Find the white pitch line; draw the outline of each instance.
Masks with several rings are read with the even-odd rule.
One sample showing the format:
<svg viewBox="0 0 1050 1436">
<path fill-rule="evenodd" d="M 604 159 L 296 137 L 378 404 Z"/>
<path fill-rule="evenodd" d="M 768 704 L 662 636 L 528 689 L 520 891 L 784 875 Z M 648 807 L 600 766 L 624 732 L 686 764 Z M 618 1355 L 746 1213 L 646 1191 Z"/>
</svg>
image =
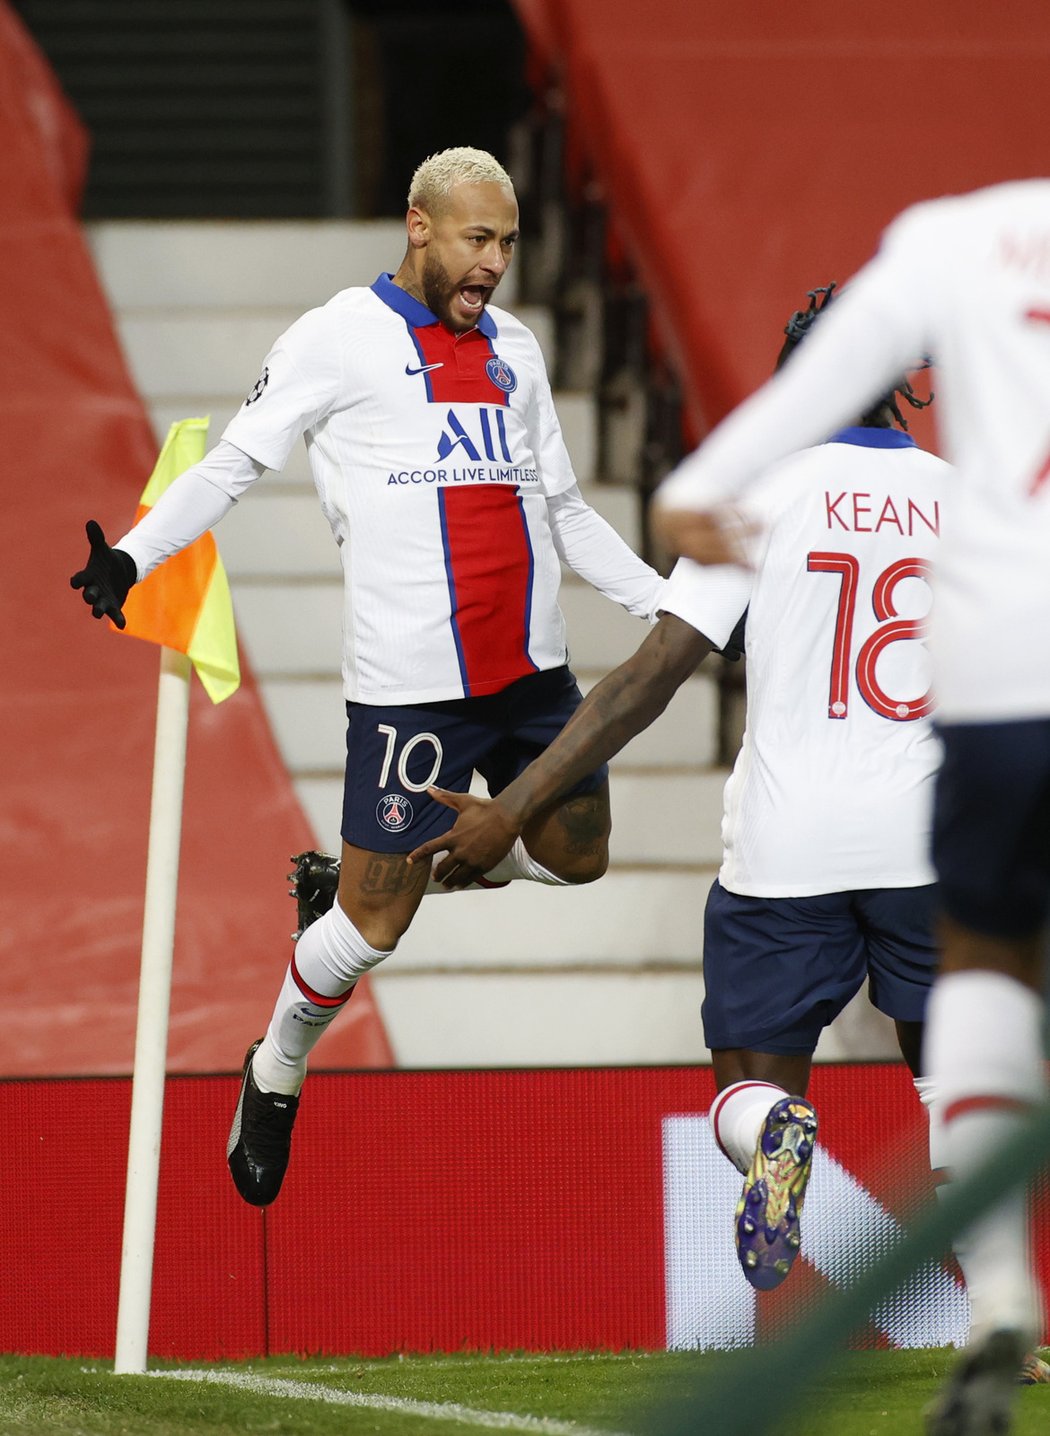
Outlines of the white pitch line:
<svg viewBox="0 0 1050 1436">
<path fill-rule="evenodd" d="M 497 1430 L 532 1433 L 536 1436 L 629 1436 L 627 1433 L 585 1427 L 575 1423 L 515 1413 L 478 1410 L 455 1403 L 432 1403 L 384 1395 L 348 1391 L 315 1383 L 262 1376 L 235 1371 L 178 1369 L 174 1370 L 152 1370 L 148 1374 L 155 1377 L 235 1386 L 259 1394 L 299 1400 L 317 1400 L 330 1404 L 389 1411 L 442 1421 L 457 1421 L 462 1424 Z"/>
<path fill-rule="evenodd" d="M 646 1361 L 667 1354 L 663 1352 L 630 1351 L 626 1352 L 584 1352 L 555 1355 L 544 1353 L 527 1354 L 498 1352 L 467 1356 L 457 1353 L 451 1356 L 426 1356 L 414 1354 L 407 1359 L 403 1356 L 376 1359 L 347 1357 L 343 1362 L 309 1363 L 310 1374 L 348 1374 L 351 1369 L 372 1371 L 395 1370 L 394 1361 L 409 1363 L 413 1369 L 428 1367 L 448 1369 L 476 1366 L 543 1365 L 610 1362 Z M 267 1366 L 268 1374 L 277 1376 L 304 1371 L 304 1363 L 300 1361 L 288 1366 Z"/>
</svg>

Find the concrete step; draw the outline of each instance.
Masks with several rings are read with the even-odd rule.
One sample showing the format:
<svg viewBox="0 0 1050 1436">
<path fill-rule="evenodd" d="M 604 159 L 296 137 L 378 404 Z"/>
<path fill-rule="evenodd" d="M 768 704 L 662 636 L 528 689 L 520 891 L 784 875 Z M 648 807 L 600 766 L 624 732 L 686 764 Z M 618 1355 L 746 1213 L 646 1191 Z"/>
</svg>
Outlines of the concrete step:
<svg viewBox="0 0 1050 1436">
<path fill-rule="evenodd" d="M 300 312 L 327 301 L 335 292 L 352 285 L 371 284 L 380 272 L 396 270 L 407 247 L 403 220 L 263 222 L 163 222 L 126 220 L 94 222 L 85 227 L 87 238 L 112 304 L 117 310 L 158 308 L 185 309 L 287 306 Z"/>
<path fill-rule="evenodd" d="M 636 553 L 641 551 L 643 544 L 643 502 L 640 495 L 634 490 L 591 482 L 581 484 L 581 491 L 585 499 L 620 535 Z"/>
<path fill-rule="evenodd" d="M 716 764 L 720 695 L 714 670 L 701 667 L 675 694 L 662 715 L 627 744 L 612 764 L 635 768 L 707 768 Z M 581 690 L 585 694 L 606 675 L 603 671 L 577 670 L 576 674 Z"/>
<path fill-rule="evenodd" d="M 597 465 L 597 451 L 598 433 L 596 401 L 592 395 L 559 392 L 554 395 L 556 409 L 564 440 L 572 462 L 577 481 L 583 487 L 594 484 Z"/>
<path fill-rule="evenodd" d="M 235 395 L 239 404 L 251 388 L 274 341 L 303 312 L 296 306 L 279 307 L 273 303 L 259 308 L 120 310 L 117 315 L 117 328 L 123 351 L 139 392 L 146 399 L 177 396 L 196 409 L 199 399 L 216 393 Z"/>
<path fill-rule="evenodd" d="M 259 684 L 270 723 L 287 766 L 294 774 L 315 773 L 341 774 L 345 760 L 345 714 L 341 678 L 337 673 L 321 678 L 268 678 Z M 704 768 L 714 765 L 718 692 L 713 678 L 701 671 L 678 691 L 663 716 L 632 740 L 613 761 L 613 768 L 653 769 Z M 585 693 L 603 675 L 595 673 L 577 674 Z"/>
<path fill-rule="evenodd" d="M 610 781 L 613 827 L 610 843 L 610 862 L 618 866 L 718 867 L 721 860 L 720 826 L 722 811 L 722 794 L 727 774 L 724 769 L 664 771 L 655 767 L 638 772 L 622 766 L 613 770 Z M 296 792 L 324 850 L 338 852 L 343 783 L 341 766 L 337 774 L 311 776 L 295 774 Z M 479 778 L 475 780 L 474 790 L 483 796 L 487 792 Z"/>
<path fill-rule="evenodd" d="M 237 579 L 341 579 L 340 552 L 312 487 L 260 483 L 234 506 L 215 531 L 216 542 L 236 594 Z"/>
<path fill-rule="evenodd" d="M 330 579 L 280 584 L 239 583 L 233 590 L 235 617 L 240 638 L 250 656 L 256 675 L 261 678 L 295 675 L 324 676 L 341 670 L 341 645 L 342 580 L 334 574 Z"/>
<path fill-rule="evenodd" d="M 400 968 L 401 950 L 372 976 L 373 989 L 397 1062 L 417 1068 L 477 1067 L 484 1068 L 627 1065 L 638 1063 L 701 1063 L 711 1060 L 703 1041 L 699 1012 L 704 990 L 700 969 L 660 972 L 555 970 L 514 974 L 486 971 L 483 963 L 466 970 L 430 975 Z M 324 1066 L 324 1043 L 317 1050 L 315 1065 Z M 576 893 L 565 895 L 573 903 Z"/>
<path fill-rule="evenodd" d="M 469 960 L 473 968 L 480 962 L 487 970 L 546 971 L 569 968 L 628 970 L 697 968 L 701 956 L 702 914 L 715 869 L 612 870 L 596 883 L 566 890 L 519 880 L 498 891 L 440 894 L 425 897 L 416 918 L 396 950 L 398 972 L 436 973 L 451 970 Z"/>
<path fill-rule="evenodd" d="M 398 1062 L 415 1067 L 522 1067 L 709 1062 L 699 1019 L 705 984 L 698 964 L 616 970 L 568 964 L 512 972 L 481 962 L 431 973 L 402 962 L 402 948 L 373 974 L 373 989 Z M 898 1060 L 899 1056 L 892 1022 L 870 1005 L 863 989 L 830 1028 L 824 1030 L 814 1058 L 818 1062 Z M 424 900 L 425 904 L 465 901 L 470 895 Z M 566 907 L 577 902 L 585 890 L 562 894 Z M 698 946 L 702 910 L 694 913 Z M 317 1051 L 316 1066 L 323 1066 L 323 1044 Z M 502 899 L 512 890 L 481 896 Z"/>
<path fill-rule="evenodd" d="M 721 828 L 726 769 L 718 768 L 705 771 L 691 769 L 668 773 L 653 768 L 640 773 L 613 769 L 609 783 L 612 797 L 613 828 L 610 840 L 610 861 L 618 865 L 675 864 L 701 865 L 717 869 L 722 859 Z"/>
<path fill-rule="evenodd" d="M 570 573 L 564 574 L 559 595 L 559 601 L 567 626 L 570 665 L 575 669 L 590 669 L 607 672 L 632 655 L 644 640 L 650 628 L 645 620 L 635 617 L 600 593 L 588 583 Z"/>
</svg>

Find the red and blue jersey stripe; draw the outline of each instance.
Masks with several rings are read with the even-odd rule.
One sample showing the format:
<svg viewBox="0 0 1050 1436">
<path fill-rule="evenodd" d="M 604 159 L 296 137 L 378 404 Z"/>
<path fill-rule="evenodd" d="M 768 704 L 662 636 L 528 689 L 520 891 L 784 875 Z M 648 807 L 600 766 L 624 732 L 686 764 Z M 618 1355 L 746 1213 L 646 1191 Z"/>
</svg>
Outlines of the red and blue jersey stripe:
<svg viewBox="0 0 1050 1436">
<path fill-rule="evenodd" d="M 534 558 L 523 498 L 511 484 L 483 483 L 439 488 L 436 492 L 450 603 L 450 619 L 465 697 L 495 692 L 537 669 L 528 652 L 534 580 Z M 485 455 L 497 462 L 513 463 L 504 415 L 512 394 L 490 376 L 497 326 L 491 315 L 483 311 L 475 328 L 457 335 L 438 322 L 435 314 L 383 276 L 373 287 L 379 297 L 403 316 L 419 358 L 419 382 L 423 383 L 428 404 L 477 406 Z"/>
</svg>

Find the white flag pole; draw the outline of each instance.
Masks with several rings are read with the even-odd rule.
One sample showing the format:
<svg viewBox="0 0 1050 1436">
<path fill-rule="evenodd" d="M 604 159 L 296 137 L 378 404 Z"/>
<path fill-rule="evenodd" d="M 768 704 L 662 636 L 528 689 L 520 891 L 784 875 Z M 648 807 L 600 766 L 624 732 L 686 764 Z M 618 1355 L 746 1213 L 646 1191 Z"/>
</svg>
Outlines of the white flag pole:
<svg viewBox="0 0 1050 1436">
<path fill-rule="evenodd" d="M 191 666 L 188 657 L 165 647 L 161 651 L 140 976 L 114 1370 L 117 1375 L 146 1372 L 164 1092 L 181 831 Z"/>
</svg>

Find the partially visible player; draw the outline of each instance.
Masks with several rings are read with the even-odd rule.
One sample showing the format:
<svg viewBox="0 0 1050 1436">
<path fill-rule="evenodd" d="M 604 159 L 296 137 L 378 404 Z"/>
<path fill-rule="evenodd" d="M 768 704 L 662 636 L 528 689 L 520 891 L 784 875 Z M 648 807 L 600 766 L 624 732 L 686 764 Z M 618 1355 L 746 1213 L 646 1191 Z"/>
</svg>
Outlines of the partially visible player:
<svg viewBox="0 0 1050 1436">
<path fill-rule="evenodd" d="M 518 234 L 518 208 L 511 179 L 491 154 L 459 147 L 429 157 L 412 176 L 406 219 L 406 251 L 396 273 L 344 291 L 300 318 L 276 341 L 244 403 L 204 461 L 179 477 L 145 518 L 111 548 L 93 524 L 88 564 L 71 579 L 94 611 L 123 626 L 121 607 L 131 584 L 214 525 L 267 468 L 282 470 L 295 444 L 305 437 L 315 484 L 344 563 L 343 672 L 348 729 L 338 900 L 303 934 L 294 951 L 267 1032 L 247 1053 L 227 1150 L 231 1173 L 240 1196 L 260 1207 L 275 1200 L 284 1177 L 308 1056 L 363 975 L 391 954 L 419 908 L 428 875 L 405 861 L 412 845 L 450 825 L 452 815 L 426 793 L 434 781 L 465 791 L 476 769 L 496 793 L 554 737 L 581 699 L 567 660 L 565 625 L 558 604 L 560 559 L 638 617 L 653 619 L 663 582 L 583 500 L 563 441 L 539 344 L 525 324 L 490 302 L 511 261 Z M 605 871 L 610 823 L 606 772 L 599 766 L 533 820 L 499 879 L 517 876 L 558 886 L 593 881 Z"/>
<path fill-rule="evenodd" d="M 719 1094 L 710 1113 L 718 1145 L 745 1178 L 734 1231 L 745 1277 L 760 1290 L 775 1287 L 787 1274 L 800 1248 L 799 1220 L 811 1166 L 818 1116 L 805 1095 L 818 1036 L 867 980 L 874 1005 L 894 1019 L 903 1056 L 917 1079 L 925 1003 L 935 970 L 932 871 L 927 854 L 933 778 L 940 756 L 931 725 L 928 662 L 921 636 L 929 602 L 928 572 L 937 552 L 951 472 L 943 461 L 921 450 L 908 435 L 898 402 L 923 405 L 903 379 L 855 424 L 784 462 L 756 495 L 749 511 L 763 531 L 751 554 L 754 569 L 705 570 L 683 559 L 671 577 L 658 626 L 635 657 L 593 689 L 559 739 L 492 803 L 449 796 L 463 816 L 440 843 L 424 844 L 412 857 L 424 859 L 443 846 L 450 854 L 434 871 L 457 886 L 498 856 L 535 808 L 602 754 L 605 759 L 651 720 L 713 644 L 724 646 L 747 613 L 747 717 L 742 749 L 726 787 L 722 866 L 705 913 L 703 1023 Z M 791 316 L 777 363 L 781 368 L 827 308 L 832 286 L 811 293 L 809 307 Z"/>
<path fill-rule="evenodd" d="M 818 1037 L 866 982 L 873 1005 L 894 1020 L 902 1056 L 918 1080 L 922 1027 L 935 965 L 933 875 L 927 854 L 933 778 L 941 754 L 930 724 L 933 705 L 923 633 L 929 606 L 929 580 L 950 495 L 950 468 L 910 438 L 899 404 L 923 405 L 903 378 L 855 423 L 784 461 L 755 492 L 748 516 L 760 536 L 751 546 L 752 571 L 737 576 L 746 584 L 748 669 L 746 731 L 725 795 L 723 862 L 705 911 L 703 1023 L 719 1092 L 711 1111 L 712 1130 L 721 1149 L 746 1177 L 736 1215 L 736 1248 L 746 1276 L 759 1290 L 772 1288 L 785 1278 L 800 1248 L 799 1220 L 811 1166 L 818 1117 L 805 1096 Z M 728 578 L 682 562 L 663 605 L 681 616 L 711 612 Z M 811 294 L 809 308 L 792 317 L 777 367 L 781 368 L 827 307 L 831 289 Z M 724 613 L 727 624 L 739 618 L 740 597 Z M 918 1095 L 928 1103 L 930 1091 L 917 1080 Z"/>
<path fill-rule="evenodd" d="M 653 522 L 671 550 L 716 565 L 743 556 L 729 506 L 783 454 L 820 438 L 867 402 L 918 354 L 931 354 L 937 366 L 943 436 L 958 489 L 938 560 L 931 642 L 944 761 L 937 783 L 932 853 L 940 884 L 942 962 L 929 1007 L 923 1067 L 938 1092 L 932 1118 L 941 1125 L 949 1164 L 956 1176 L 976 1170 L 1046 1095 L 1043 1026 L 1044 943 L 1050 907 L 1050 350 L 1050 180 L 1037 178 L 925 203 L 905 211 L 886 231 L 878 255 L 861 271 L 797 361 L 730 416 L 657 492 Z M 1016 1364 L 1042 1329 L 1041 1299 L 1029 1255 L 1024 1194 L 1012 1193 L 969 1232 L 968 1283 L 972 1314 L 971 1343 L 927 1419 L 929 1436 L 981 1436 L 1010 1430 Z"/>
</svg>

